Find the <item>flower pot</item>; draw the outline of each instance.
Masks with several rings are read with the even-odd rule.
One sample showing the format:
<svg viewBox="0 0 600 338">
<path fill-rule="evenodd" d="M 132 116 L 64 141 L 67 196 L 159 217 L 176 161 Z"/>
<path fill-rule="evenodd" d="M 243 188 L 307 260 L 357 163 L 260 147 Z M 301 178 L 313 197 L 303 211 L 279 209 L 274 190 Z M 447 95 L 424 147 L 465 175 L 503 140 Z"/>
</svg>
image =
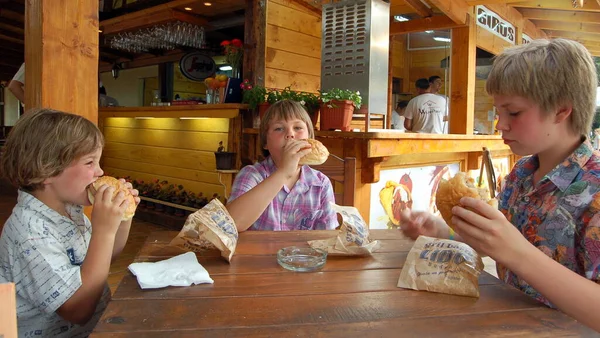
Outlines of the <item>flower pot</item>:
<svg viewBox="0 0 600 338">
<path fill-rule="evenodd" d="M 263 118 L 265 113 L 270 106 L 272 104 L 268 103 L 262 103 L 258 105 L 258 108 L 259 114 L 261 121 Z"/>
<path fill-rule="evenodd" d="M 332 130 L 339 129 L 343 131 L 351 131 L 351 124 L 354 107 L 352 101 L 348 100 L 343 101 L 332 101 L 322 104 L 320 115 L 320 130 Z"/>
<path fill-rule="evenodd" d="M 311 119 L 312 124 L 315 129 L 317 129 L 317 125 L 320 111 L 320 108 L 317 108 L 315 111 L 309 112 L 309 115 Z"/>
<path fill-rule="evenodd" d="M 216 166 L 217 170 L 230 170 L 234 169 L 235 165 L 236 157 L 236 153 L 232 152 L 215 152 Z"/>
</svg>

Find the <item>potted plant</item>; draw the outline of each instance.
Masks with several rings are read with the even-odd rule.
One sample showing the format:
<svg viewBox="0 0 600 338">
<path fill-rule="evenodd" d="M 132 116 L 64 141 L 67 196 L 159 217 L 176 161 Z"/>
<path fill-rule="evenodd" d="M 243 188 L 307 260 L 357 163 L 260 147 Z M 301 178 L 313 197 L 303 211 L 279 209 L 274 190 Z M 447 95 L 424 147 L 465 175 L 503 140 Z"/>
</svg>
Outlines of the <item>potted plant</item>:
<svg viewBox="0 0 600 338">
<path fill-rule="evenodd" d="M 309 115 L 312 121 L 313 127 L 316 127 L 318 119 L 321 103 L 319 96 L 313 93 L 299 93 L 298 97 L 299 101 L 303 106 Z"/>
<path fill-rule="evenodd" d="M 242 98 L 242 103 L 248 104 L 250 109 L 255 110 L 262 104 L 266 102 L 267 91 L 265 87 L 252 85 L 248 79 L 247 79 L 240 85 L 243 91 Z"/>
<path fill-rule="evenodd" d="M 362 98 L 359 93 L 361 92 L 345 89 L 334 88 L 327 91 L 321 91 L 320 98 L 322 103 L 321 108 L 321 130 L 331 130 L 340 129 L 343 131 L 351 131 L 351 126 L 350 128 L 353 113 L 355 108 L 360 109 L 362 102 Z"/>
<path fill-rule="evenodd" d="M 226 152 L 223 145 L 223 141 L 219 141 L 219 146 L 217 150 L 214 154 L 215 154 L 216 164 L 216 170 L 231 170 L 235 167 L 236 153 L 234 152 Z"/>
</svg>

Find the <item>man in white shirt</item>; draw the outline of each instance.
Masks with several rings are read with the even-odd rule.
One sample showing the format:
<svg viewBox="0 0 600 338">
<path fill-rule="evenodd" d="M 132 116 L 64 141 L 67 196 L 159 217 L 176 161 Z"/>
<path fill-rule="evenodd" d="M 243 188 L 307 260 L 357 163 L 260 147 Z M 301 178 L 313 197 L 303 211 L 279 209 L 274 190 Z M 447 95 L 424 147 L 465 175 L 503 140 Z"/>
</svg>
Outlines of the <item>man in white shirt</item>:
<svg viewBox="0 0 600 338">
<path fill-rule="evenodd" d="M 421 78 L 416 81 L 416 87 L 418 95 L 409 102 L 405 111 L 405 118 L 404 125 L 407 131 L 411 131 L 421 133 L 427 133 L 444 134 L 444 118 L 447 104 L 445 99 L 441 96 L 430 93 L 430 84 L 427 78 Z"/>
<path fill-rule="evenodd" d="M 13 78 L 9 83 L 8 88 L 15 97 L 24 105 L 25 99 L 24 87 L 25 83 L 25 64 L 23 63 Z"/>
<path fill-rule="evenodd" d="M 404 112 L 408 104 L 408 101 L 402 100 L 397 102 L 397 107 L 392 112 L 392 119 L 391 128 L 393 129 L 405 131 L 404 124 Z"/>
</svg>

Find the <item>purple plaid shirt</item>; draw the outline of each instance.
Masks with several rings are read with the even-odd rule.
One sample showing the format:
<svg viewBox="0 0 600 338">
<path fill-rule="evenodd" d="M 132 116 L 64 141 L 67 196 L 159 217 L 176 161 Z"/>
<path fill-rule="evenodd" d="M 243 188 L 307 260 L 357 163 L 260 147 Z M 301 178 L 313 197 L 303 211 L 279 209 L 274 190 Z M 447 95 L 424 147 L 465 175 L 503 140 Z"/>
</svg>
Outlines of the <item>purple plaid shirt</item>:
<svg viewBox="0 0 600 338">
<path fill-rule="evenodd" d="M 302 230 L 318 230 L 335 229 L 338 225 L 336 212 L 330 207 L 330 202 L 335 202 L 332 186 L 329 178 L 320 172 L 305 165 L 301 167 L 301 173 L 299 179 L 291 190 L 284 186 L 249 230 L 270 230 L 279 231 Z M 243 167 L 235 179 L 229 200 L 230 202 L 252 189 L 269 176 L 276 171 L 276 167 L 270 155 L 266 160 L 260 163 Z"/>
</svg>

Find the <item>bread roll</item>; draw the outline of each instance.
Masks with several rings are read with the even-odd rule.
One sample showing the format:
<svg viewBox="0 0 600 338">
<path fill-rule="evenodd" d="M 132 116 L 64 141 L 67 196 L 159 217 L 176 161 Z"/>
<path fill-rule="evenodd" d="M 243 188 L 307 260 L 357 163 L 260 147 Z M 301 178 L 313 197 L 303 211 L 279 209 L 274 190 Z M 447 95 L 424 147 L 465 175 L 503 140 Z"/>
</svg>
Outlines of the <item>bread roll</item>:
<svg viewBox="0 0 600 338">
<path fill-rule="evenodd" d="M 324 163 L 327 159 L 329 155 L 328 149 L 319 141 L 314 139 L 308 139 L 306 140 L 312 147 L 310 153 L 302 157 L 299 162 L 299 165 L 319 165 Z"/>
<path fill-rule="evenodd" d="M 115 189 L 113 194 L 113 198 L 117 195 L 119 191 L 123 191 L 127 199 L 129 199 L 129 204 L 123 216 L 122 221 L 125 221 L 130 219 L 134 216 L 136 208 L 136 203 L 134 198 L 130 191 L 126 187 L 124 183 L 113 177 L 109 176 L 102 176 L 93 183 L 88 186 L 88 198 L 90 203 L 94 204 L 94 197 L 98 188 L 99 188 L 104 184 Z"/>
<path fill-rule="evenodd" d="M 442 180 L 439 185 L 436 195 L 436 205 L 446 223 L 452 228 L 455 228 L 451 221 L 453 215 L 452 212 L 452 207 L 460 205 L 460 199 L 463 197 L 470 197 L 482 200 L 497 208 L 499 204 L 495 198 L 490 198 L 490 194 L 487 188 L 476 187 L 474 179 L 468 178 L 464 172 L 459 172 L 454 177 L 449 180 Z"/>
</svg>

